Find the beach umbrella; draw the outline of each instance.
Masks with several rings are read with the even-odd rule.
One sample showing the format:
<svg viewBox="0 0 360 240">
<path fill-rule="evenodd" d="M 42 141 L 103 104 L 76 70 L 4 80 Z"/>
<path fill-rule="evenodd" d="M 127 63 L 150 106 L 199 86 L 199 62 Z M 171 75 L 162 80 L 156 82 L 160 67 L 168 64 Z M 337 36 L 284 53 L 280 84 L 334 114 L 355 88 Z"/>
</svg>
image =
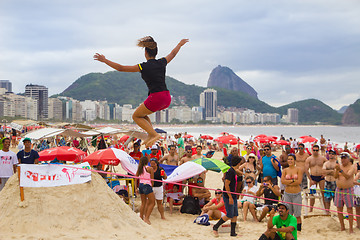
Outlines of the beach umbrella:
<svg viewBox="0 0 360 240">
<path fill-rule="evenodd" d="M 211 170 L 213 171 L 226 173 L 225 172 L 231 167 L 219 160 L 211 158 L 199 158 L 197 159 L 192 160 L 192 162 L 196 163 L 202 166 L 207 170 Z"/>
<path fill-rule="evenodd" d="M 123 136 L 119 139 L 120 144 L 121 143 L 122 143 L 126 142 L 129 138 L 130 136 L 129 135 L 125 135 Z"/>
<path fill-rule="evenodd" d="M 200 138 L 207 140 L 213 140 L 213 137 L 209 135 L 202 135 Z"/>
<path fill-rule="evenodd" d="M 229 135 L 229 133 L 227 132 L 222 132 L 219 134 L 224 135 Z"/>
<path fill-rule="evenodd" d="M 168 176 L 166 180 L 163 181 L 168 182 L 177 182 L 185 180 L 190 178 L 196 175 L 198 175 L 207 170 L 202 166 L 191 161 L 188 161 L 174 169 L 172 173 L 169 175 Z"/>
<path fill-rule="evenodd" d="M 228 136 L 223 136 L 219 137 L 216 139 L 215 140 L 215 141 L 225 144 L 229 144 L 231 140 L 236 141 L 237 141 L 237 138 L 235 136 L 231 135 L 226 135 Z"/>
<path fill-rule="evenodd" d="M 264 138 L 268 136 L 264 134 L 259 134 L 261 135 L 258 135 L 254 138 Z"/>
<path fill-rule="evenodd" d="M 268 139 L 264 138 L 257 138 L 253 141 L 263 143 L 267 143 L 270 141 Z"/>
<path fill-rule="evenodd" d="M 60 161 L 73 161 L 80 162 L 86 157 L 87 153 L 76 148 L 72 147 L 64 146 L 60 146 L 62 147 L 57 147 L 44 150 L 40 152 L 39 153 L 39 161 L 51 161 L 55 159 L 55 158 Z"/>
<path fill-rule="evenodd" d="M 278 140 L 280 141 L 276 141 L 275 143 L 281 145 L 287 145 L 291 144 L 287 141 L 283 140 Z"/>
<path fill-rule="evenodd" d="M 182 137 L 186 138 L 192 138 L 193 136 L 189 134 L 187 134 Z"/>
<path fill-rule="evenodd" d="M 360 144 L 359 144 L 354 148 L 359 149 L 360 149 Z"/>
<path fill-rule="evenodd" d="M 276 141 L 276 139 L 271 136 L 268 136 L 263 139 L 266 139 L 272 142 Z"/>
<path fill-rule="evenodd" d="M 268 136 L 274 138 L 275 140 L 279 138 L 275 136 Z"/>
<path fill-rule="evenodd" d="M 303 138 L 302 142 L 304 143 L 309 142 L 314 142 L 318 141 L 316 138 L 308 136 L 309 137 Z"/>
<path fill-rule="evenodd" d="M 89 162 L 90 165 L 98 165 L 99 163 L 105 165 L 113 165 L 115 166 L 119 164 L 120 162 L 120 160 L 117 155 L 116 157 L 115 151 L 120 149 L 112 148 L 106 148 L 108 149 L 103 149 L 96 151 L 84 158 L 83 162 Z"/>
<path fill-rule="evenodd" d="M 298 137 L 303 139 L 308 137 L 310 136 L 308 136 L 300 136 L 302 137 Z"/>
</svg>

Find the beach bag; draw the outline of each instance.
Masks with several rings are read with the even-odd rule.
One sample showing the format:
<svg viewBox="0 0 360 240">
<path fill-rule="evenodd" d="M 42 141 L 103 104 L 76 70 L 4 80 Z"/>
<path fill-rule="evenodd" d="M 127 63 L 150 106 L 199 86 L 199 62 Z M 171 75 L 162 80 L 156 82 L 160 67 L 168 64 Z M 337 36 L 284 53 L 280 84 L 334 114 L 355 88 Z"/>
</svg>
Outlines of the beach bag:
<svg viewBox="0 0 360 240">
<path fill-rule="evenodd" d="M 277 171 L 277 176 L 281 178 L 282 175 L 281 166 L 280 162 L 278 161 L 275 155 L 272 155 L 272 158 L 276 160 L 274 161 L 276 161 L 279 168 L 279 171 Z"/>
<path fill-rule="evenodd" d="M 180 210 L 181 213 L 185 213 L 189 214 L 198 215 L 201 213 L 201 209 L 199 205 L 198 201 L 196 201 L 194 197 L 190 196 L 186 196 L 183 201 L 183 203 Z"/>
<path fill-rule="evenodd" d="M 209 217 L 208 214 L 203 214 L 205 215 L 201 215 L 197 217 L 194 221 L 194 223 L 196 223 L 200 225 L 210 226 L 208 225 L 210 225 L 209 221 Z"/>
</svg>

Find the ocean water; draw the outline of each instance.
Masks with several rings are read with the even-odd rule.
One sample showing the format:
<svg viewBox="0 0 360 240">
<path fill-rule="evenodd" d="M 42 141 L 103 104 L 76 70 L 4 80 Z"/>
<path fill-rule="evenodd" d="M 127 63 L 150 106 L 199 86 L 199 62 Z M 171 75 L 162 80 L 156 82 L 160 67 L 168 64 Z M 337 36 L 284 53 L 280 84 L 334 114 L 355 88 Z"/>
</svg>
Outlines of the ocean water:
<svg viewBox="0 0 360 240">
<path fill-rule="evenodd" d="M 262 134 L 279 137 L 281 134 L 287 139 L 291 137 L 300 140 L 299 136 L 310 135 L 318 139 L 323 135 L 326 140 L 330 139 L 333 142 L 339 144 L 343 144 L 347 142 L 352 145 L 353 143 L 360 144 L 360 127 L 327 126 L 204 126 L 182 126 L 178 126 L 164 127 L 162 128 L 170 134 L 181 133 L 187 132 L 195 137 L 206 134 L 210 135 L 214 137 L 220 136 L 220 132 L 227 132 L 236 136 L 245 141 L 249 139 L 251 135 L 256 136 Z"/>
</svg>

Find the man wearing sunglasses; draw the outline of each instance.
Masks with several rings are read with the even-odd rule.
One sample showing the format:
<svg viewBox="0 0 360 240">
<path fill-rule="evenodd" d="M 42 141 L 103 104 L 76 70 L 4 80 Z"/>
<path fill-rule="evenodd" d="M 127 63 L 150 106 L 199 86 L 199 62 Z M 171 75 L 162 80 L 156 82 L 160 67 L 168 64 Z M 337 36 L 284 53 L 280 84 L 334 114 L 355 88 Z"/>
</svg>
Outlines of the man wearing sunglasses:
<svg viewBox="0 0 360 240">
<path fill-rule="evenodd" d="M 313 155 L 307 158 L 305 164 L 306 175 L 310 182 L 310 186 L 319 186 L 321 190 L 321 194 L 322 196 L 323 202 L 325 202 L 324 197 L 324 191 L 325 180 L 323 170 L 323 166 L 327 159 L 319 153 L 320 149 L 318 145 L 314 145 L 312 151 L 313 151 Z M 311 198 L 310 201 L 310 212 L 312 212 L 315 201 L 315 198 Z"/>
<path fill-rule="evenodd" d="M 299 167 L 303 172 L 303 176 L 301 186 L 302 189 L 306 189 L 308 188 L 308 184 L 306 172 L 305 163 L 306 159 L 310 156 L 306 151 L 305 153 L 305 145 L 302 143 L 301 142 L 298 146 L 298 153 L 295 154 L 296 158 L 295 162 L 297 167 Z"/>
<path fill-rule="evenodd" d="M 272 155 L 271 148 L 271 146 L 270 145 L 266 145 L 264 148 L 265 154 L 260 161 L 260 166 L 262 170 L 263 174 L 263 176 L 271 176 L 273 183 L 273 184 L 278 185 L 277 172 L 280 170 L 278 164 L 278 160 L 277 160 L 275 155 Z"/>
<path fill-rule="evenodd" d="M 186 162 L 193 160 L 192 155 L 192 150 L 191 146 L 186 146 L 185 151 L 186 151 L 185 156 L 180 159 L 180 161 L 179 165 L 181 165 Z"/>
<path fill-rule="evenodd" d="M 337 163 L 337 156 L 335 151 L 330 149 L 329 154 L 329 161 L 325 162 L 323 166 L 324 176 L 325 174 L 325 190 L 324 197 L 325 201 L 324 204 L 326 209 L 329 210 L 330 208 L 331 200 L 334 199 L 334 194 L 336 187 L 336 180 L 334 176 L 335 171 L 335 167 Z M 330 211 L 327 211 L 327 214 L 330 215 Z"/>
<path fill-rule="evenodd" d="M 204 188 L 204 182 L 203 178 L 199 177 L 198 177 L 196 181 L 197 186 L 202 188 L 192 188 L 192 193 L 193 197 L 198 199 L 199 201 L 199 205 L 202 206 L 203 206 L 209 202 L 211 195 L 211 194 L 209 190 Z"/>
</svg>

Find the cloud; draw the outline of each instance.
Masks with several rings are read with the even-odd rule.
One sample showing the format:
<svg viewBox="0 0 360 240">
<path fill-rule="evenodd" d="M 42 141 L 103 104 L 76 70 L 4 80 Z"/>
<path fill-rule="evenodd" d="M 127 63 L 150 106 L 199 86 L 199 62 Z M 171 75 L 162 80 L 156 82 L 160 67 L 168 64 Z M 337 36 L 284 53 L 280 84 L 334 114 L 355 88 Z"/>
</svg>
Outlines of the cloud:
<svg viewBox="0 0 360 240">
<path fill-rule="evenodd" d="M 360 19 L 359 14 L 360 4 L 357 0 L 341 1 L 332 0 L 302 1 L 288 1 L 282 0 L 253 2 L 244 0 L 215 2 L 185 0 L 180 2 L 172 1 L 120 1 L 110 0 L 105 2 L 88 0 L 68 1 L 52 0 L 22 1 L 16 0 L 0 2 L 0 52 L 0 78 L 12 81 L 14 92 L 22 92 L 28 83 L 43 84 L 48 87 L 51 94 L 61 92 L 79 77 L 90 72 L 104 72 L 112 70 L 103 64 L 93 61 L 91 56 L 96 52 L 101 52 L 114 61 L 128 65 L 145 61 L 143 51 L 135 46 L 137 39 L 150 34 L 159 42 L 159 56 L 166 56 L 175 46 L 181 38 L 188 37 L 190 41 L 168 67 L 167 74 L 189 84 L 205 86 L 212 69 L 218 65 L 228 66 L 236 72 L 258 91 L 261 99 L 274 105 L 281 105 L 306 98 L 318 98 L 333 107 L 352 103 L 359 96 L 354 89 L 360 89 L 360 84 L 357 80 L 360 46 Z M 346 96 L 338 96 L 337 89 L 347 92 Z"/>
</svg>

